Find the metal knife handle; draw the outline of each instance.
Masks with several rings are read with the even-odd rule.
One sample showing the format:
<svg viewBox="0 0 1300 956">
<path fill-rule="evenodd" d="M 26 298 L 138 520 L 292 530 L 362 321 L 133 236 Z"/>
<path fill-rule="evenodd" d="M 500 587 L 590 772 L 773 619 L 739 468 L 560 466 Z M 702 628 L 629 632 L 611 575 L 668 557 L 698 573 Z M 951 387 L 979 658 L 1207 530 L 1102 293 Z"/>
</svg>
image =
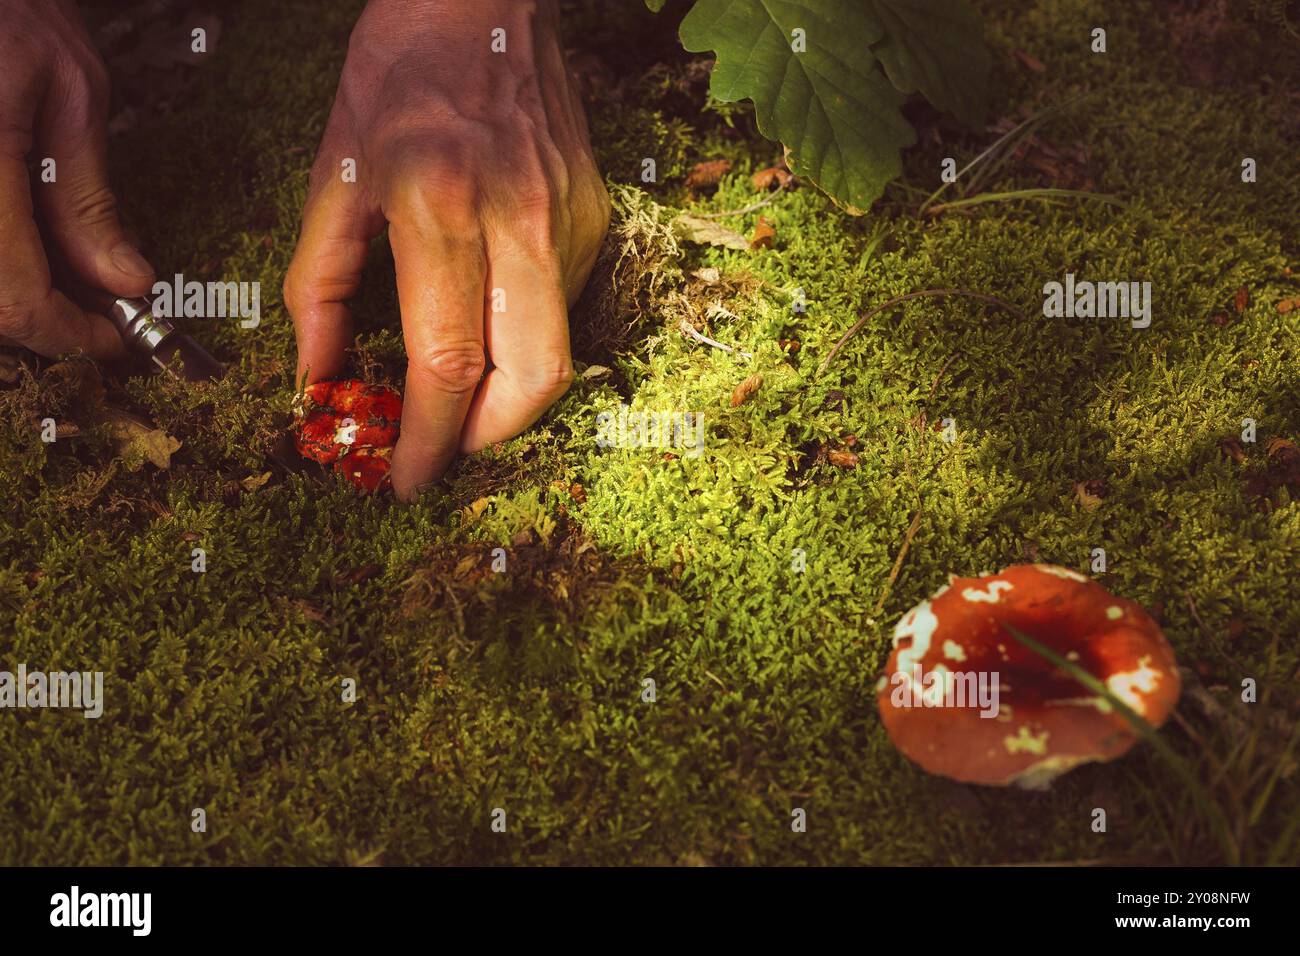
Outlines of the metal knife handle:
<svg viewBox="0 0 1300 956">
<path fill-rule="evenodd" d="M 107 305 L 105 313 L 115 326 L 128 347 L 152 356 L 165 340 L 176 331 L 168 321 L 153 314 L 151 300 L 142 298 L 114 298 Z"/>
<path fill-rule="evenodd" d="M 190 381 L 203 381 L 219 379 L 224 375 L 225 368 L 191 337 L 178 331 L 165 319 L 153 314 L 152 300 L 147 297 L 125 298 L 98 291 L 88 291 L 86 296 L 90 305 L 113 323 L 129 349 L 149 357 L 160 368 L 180 378 Z"/>
</svg>

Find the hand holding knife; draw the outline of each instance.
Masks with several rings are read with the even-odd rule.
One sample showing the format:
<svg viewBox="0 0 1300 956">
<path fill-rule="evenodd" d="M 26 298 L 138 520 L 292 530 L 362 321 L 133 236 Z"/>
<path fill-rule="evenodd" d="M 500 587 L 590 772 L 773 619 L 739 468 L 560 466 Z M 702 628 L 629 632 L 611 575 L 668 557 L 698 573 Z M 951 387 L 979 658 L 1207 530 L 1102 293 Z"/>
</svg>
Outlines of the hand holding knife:
<svg viewBox="0 0 1300 956">
<path fill-rule="evenodd" d="M 111 321 L 131 353 L 148 357 L 154 365 L 179 379 L 192 382 L 214 381 L 224 377 L 225 368 L 192 337 L 178 330 L 166 318 L 155 315 L 151 297 L 119 297 L 103 291 L 81 289 L 79 297 L 91 308 Z M 300 456 L 290 433 L 286 431 L 268 453 L 272 461 L 287 471 L 323 480 L 326 473 L 321 466 Z"/>
<path fill-rule="evenodd" d="M 175 329 L 167 319 L 154 314 L 152 300 L 148 297 L 117 297 L 107 292 L 87 290 L 84 295 L 87 305 L 109 318 L 131 352 L 149 357 L 156 366 L 179 378 L 189 381 L 209 381 L 222 378 L 225 368 L 190 336 Z"/>
</svg>

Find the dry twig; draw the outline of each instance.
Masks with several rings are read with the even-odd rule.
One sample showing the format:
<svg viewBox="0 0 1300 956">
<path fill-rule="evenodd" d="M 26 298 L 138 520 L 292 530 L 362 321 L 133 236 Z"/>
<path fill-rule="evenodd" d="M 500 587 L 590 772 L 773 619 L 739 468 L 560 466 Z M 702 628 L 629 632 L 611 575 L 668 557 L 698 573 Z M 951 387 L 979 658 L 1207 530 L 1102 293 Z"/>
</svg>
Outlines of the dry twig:
<svg viewBox="0 0 1300 956">
<path fill-rule="evenodd" d="M 1018 309 L 996 296 L 971 290 L 946 288 L 935 288 L 916 291 L 895 297 L 863 314 L 859 319 L 836 343 L 818 367 L 816 375 L 820 376 L 849 339 L 853 336 L 874 316 L 894 306 L 913 299 L 923 297 L 956 296 L 973 298 L 999 306 L 1019 318 L 1028 321 Z"/>
</svg>

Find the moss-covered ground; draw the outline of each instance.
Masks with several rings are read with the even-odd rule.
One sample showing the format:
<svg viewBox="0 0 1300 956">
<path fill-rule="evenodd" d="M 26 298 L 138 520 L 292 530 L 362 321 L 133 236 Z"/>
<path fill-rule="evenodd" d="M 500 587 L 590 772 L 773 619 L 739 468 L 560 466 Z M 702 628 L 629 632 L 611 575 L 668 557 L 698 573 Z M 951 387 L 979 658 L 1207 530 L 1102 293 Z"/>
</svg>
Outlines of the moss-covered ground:
<svg viewBox="0 0 1300 956">
<path fill-rule="evenodd" d="M 1295 754 L 1286 747 L 1300 717 L 1300 481 L 1283 440 L 1300 443 L 1300 313 L 1276 305 L 1300 294 L 1300 106 L 1296 41 L 1249 3 L 1218 23 L 1192 3 L 1067 0 L 982 4 L 995 57 L 993 120 L 1054 110 L 1029 145 L 990 176 L 989 191 L 1066 184 L 1122 200 L 1003 201 L 918 217 L 946 155 L 963 164 L 998 137 L 913 110 L 921 137 L 900 180 L 866 216 L 851 219 L 805 183 L 780 192 L 765 208 L 717 222 L 748 236 L 762 214 L 777 231 L 771 248 L 742 251 L 686 244 L 667 225 L 677 212 L 722 213 L 762 201 L 749 176 L 780 158 L 743 110 L 705 102 L 706 76 L 674 43 L 672 8 L 657 20 L 638 3 L 576 3 L 567 27 L 590 93 L 593 139 L 617 205 L 607 255 L 573 321 L 578 383 L 544 420 L 520 438 L 458 463 L 445 485 L 411 508 L 271 474 L 264 455 L 292 398 L 293 338 L 279 295 L 312 160 L 360 2 L 228 3 L 212 62 L 161 74 L 133 132 L 114 140 L 115 172 L 129 219 L 162 271 L 263 283 L 263 324 L 189 323 L 233 371 L 219 386 L 186 394 L 165 380 L 104 371 L 108 403 L 140 412 L 183 443 L 168 469 L 130 468 L 92 417 L 82 371 L 27 363 L 0 394 L 0 667 L 104 670 L 106 705 L 98 721 L 67 711 L 0 712 L 0 863 L 791 863 L 1300 862 Z M 1084 766 L 1036 793 L 965 787 L 925 774 L 894 751 L 876 714 L 873 691 L 897 617 L 947 579 L 1034 559 L 1091 572 L 1094 548 L 1108 556 L 1101 584 L 1152 609 L 1188 671 L 1188 693 L 1162 735 L 1211 804 L 1149 745 L 1112 764 Z M 1153 324 L 1042 317 L 1042 285 L 1065 275 L 1153 283 Z M 596 414 L 622 404 L 706 415 L 702 455 L 597 447 Z M 361 295 L 357 371 L 400 382 L 402 362 L 390 256 L 379 242 Z M 856 317 L 893 296 L 935 286 L 997 295 L 1020 314 L 967 298 L 925 298 L 878 314 L 816 373 Z M 733 163 L 715 193 L 683 186 L 691 166 L 723 157 Z M 77 426 L 51 445 L 39 440 L 44 417 Z M 757 372 L 763 387 L 733 408 L 732 389 Z M 682 335 L 681 320 L 751 358 Z M 1088 51 L 1094 25 L 1108 28 L 1108 54 Z M 645 156 L 658 158 L 659 183 L 639 181 Z M 1258 160 L 1258 183 L 1241 183 L 1241 158 Z M 826 451 L 856 452 L 856 468 L 837 467 Z M 808 811 L 808 832 L 791 832 L 793 807 Z M 1258 682 L 1257 703 L 1240 701 L 1242 679 Z M 507 811 L 507 833 L 490 829 L 493 808 Z M 1095 807 L 1107 809 L 1107 833 L 1092 831 Z M 190 570 L 194 547 L 206 551 L 206 573 Z M 1240 441 L 1245 417 L 1257 422 L 1256 442 Z"/>
</svg>

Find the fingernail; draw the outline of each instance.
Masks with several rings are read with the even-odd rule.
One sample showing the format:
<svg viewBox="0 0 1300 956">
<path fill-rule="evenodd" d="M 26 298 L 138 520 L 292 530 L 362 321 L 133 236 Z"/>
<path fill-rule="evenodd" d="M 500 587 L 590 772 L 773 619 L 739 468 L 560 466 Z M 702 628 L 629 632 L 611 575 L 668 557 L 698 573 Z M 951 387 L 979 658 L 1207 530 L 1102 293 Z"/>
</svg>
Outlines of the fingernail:
<svg viewBox="0 0 1300 956">
<path fill-rule="evenodd" d="M 153 269 L 150 265 L 136 249 L 127 242 L 121 242 L 110 251 L 110 259 L 119 270 L 127 274 L 138 277 L 151 277 L 155 274 Z"/>
</svg>

